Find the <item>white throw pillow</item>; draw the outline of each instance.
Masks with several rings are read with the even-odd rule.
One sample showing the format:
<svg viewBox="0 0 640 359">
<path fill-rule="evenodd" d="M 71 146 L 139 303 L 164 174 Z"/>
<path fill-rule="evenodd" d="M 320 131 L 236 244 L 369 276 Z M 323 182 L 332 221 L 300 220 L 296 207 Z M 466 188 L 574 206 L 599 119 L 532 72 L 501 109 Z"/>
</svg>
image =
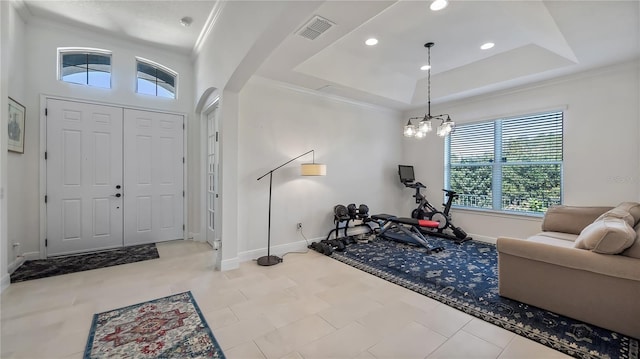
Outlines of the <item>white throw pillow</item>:
<svg viewBox="0 0 640 359">
<path fill-rule="evenodd" d="M 630 225 L 633 227 L 639 223 L 640 221 L 640 203 L 636 202 L 624 202 L 615 207 L 617 208 L 615 209 L 621 209 L 628 212 L 628 213 L 634 217 L 634 223 Z"/>
<path fill-rule="evenodd" d="M 619 254 L 632 245 L 636 239 L 636 231 L 623 218 L 605 217 L 594 222 L 582 230 L 575 242 L 576 248 L 593 250 L 593 252 L 605 254 Z"/>
<path fill-rule="evenodd" d="M 624 208 L 616 207 L 604 213 L 595 220 L 594 222 L 601 220 L 605 218 L 618 218 L 622 219 L 626 222 L 632 227 L 635 225 L 635 219 L 632 214 L 625 209 Z"/>
</svg>

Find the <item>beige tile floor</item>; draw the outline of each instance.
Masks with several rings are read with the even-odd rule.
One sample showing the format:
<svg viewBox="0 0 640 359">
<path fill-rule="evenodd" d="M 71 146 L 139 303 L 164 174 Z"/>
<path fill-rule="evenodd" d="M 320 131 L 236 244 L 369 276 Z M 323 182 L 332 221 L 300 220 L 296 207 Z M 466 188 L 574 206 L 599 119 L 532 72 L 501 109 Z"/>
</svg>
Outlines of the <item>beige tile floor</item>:
<svg viewBox="0 0 640 359">
<path fill-rule="evenodd" d="M 13 284 L 2 293 L 0 353 L 1 358 L 82 358 L 93 314 L 188 290 L 192 292 L 206 319 L 228 358 L 284 358 L 288 359 L 317 358 L 560 358 L 564 355 L 408 290 L 387 282 L 314 252 L 286 255 L 283 263 L 272 267 L 260 267 L 254 262 L 243 263 L 236 271 L 214 272 L 214 253 L 207 244 L 189 241 L 176 241 L 158 244 L 160 259 Z"/>
</svg>

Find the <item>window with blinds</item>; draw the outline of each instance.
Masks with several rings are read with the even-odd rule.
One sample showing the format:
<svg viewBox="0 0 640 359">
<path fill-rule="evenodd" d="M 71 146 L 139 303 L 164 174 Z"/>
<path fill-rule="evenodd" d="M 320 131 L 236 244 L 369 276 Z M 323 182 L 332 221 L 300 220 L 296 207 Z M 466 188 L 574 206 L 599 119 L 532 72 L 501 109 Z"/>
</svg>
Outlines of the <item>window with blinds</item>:
<svg viewBox="0 0 640 359">
<path fill-rule="evenodd" d="M 137 57 L 137 93 L 145 94 L 160 97 L 172 98 L 173 100 L 176 96 L 176 83 L 177 73 L 163 66 Z"/>
<path fill-rule="evenodd" d="M 455 131 L 445 142 L 445 183 L 447 187 L 457 192 L 459 196 L 454 205 L 460 207 L 516 212 L 543 213 L 550 205 L 562 203 L 563 118 L 563 111 L 556 111 L 457 126 Z"/>
<path fill-rule="evenodd" d="M 111 88 L 111 53 L 104 50 L 98 50 L 86 49 L 88 50 L 77 49 L 71 50 L 59 49 L 59 79 L 66 82 L 86 85 L 104 88 Z"/>
</svg>

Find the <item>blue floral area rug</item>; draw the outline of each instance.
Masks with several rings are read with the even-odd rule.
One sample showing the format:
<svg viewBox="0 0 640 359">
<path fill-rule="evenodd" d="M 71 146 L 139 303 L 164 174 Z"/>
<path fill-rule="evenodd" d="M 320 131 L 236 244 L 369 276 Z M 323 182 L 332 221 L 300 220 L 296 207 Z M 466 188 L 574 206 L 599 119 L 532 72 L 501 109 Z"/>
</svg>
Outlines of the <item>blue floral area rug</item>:
<svg viewBox="0 0 640 359">
<path fill-rule="evenodd" d="M 190 291 L 94 315 L 88 340 L 84 355 L 84 359 L 93 358 L 139 358 L 143 359 L 160 358 L 225 358 L 223 353 L 192 295 Z"/>
<path fill-rule="evenodd" d="M 522 303 L 499 296 L 498 292 L 497 253 L 495 245 L 477 241 L 469 241 L 459 245 L 445 239 L 429 237 L 432 247 L 442 246 L 446 249 L 440 253 L 426 254 L 424 248 L 378 239 L 369 242 L 349 245 L 344 252 L 334 252 L 331 257 L 374 275 L 424 295 L 483 320 L 577 358 L 615 358 L 638 359 L 638 340 Z"/>
</svg>

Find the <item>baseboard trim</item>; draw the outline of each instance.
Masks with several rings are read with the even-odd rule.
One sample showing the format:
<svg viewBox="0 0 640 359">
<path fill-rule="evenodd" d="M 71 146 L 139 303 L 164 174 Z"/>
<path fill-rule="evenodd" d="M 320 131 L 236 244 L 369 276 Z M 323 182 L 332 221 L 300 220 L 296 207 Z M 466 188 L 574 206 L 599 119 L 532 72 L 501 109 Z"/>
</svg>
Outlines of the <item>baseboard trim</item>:
<svg viewBox="0 0 640 359">
<path fill-rule="evenodd" d="M 240 260 L 239 262 L 238 256 L 234 258 L 223 260 L 221 261 L 219 270 L 222 271 L 237 269 L 239 268 Z"/>
<path fill-rule="evenodd" d="M 10 276 L 9 274 L 5 274 L 2 278 L 0 282 L 0 293 L 2 293 L 5 289 L 9 287 L 10 283 Z"/>
<path fill-rule="evenodd" d="M 203 241 L 200 237 L 200 233 L 189 232 L 188 237 L 194 241 L 199 241 L 197 242 Z"/>
<path fill-rule="evenodd" d="M 289 243 L 275 246 L 272 246 L 270 252 L 273 255 L 279 256 L 281 257 L 287 253 L 296 252 L 302 252 L 307 250 L 307 245 L 325 238 L 316 238 L 314 239 L 309 239 L 307 244 L 307 240 L 303 240 Z M 254 260 L 262 256 L 267 256 L 267 247 L 258 249 L 241 252 L 237 255 L 241 263 L 249 261 Z"/>
<path fill-rule="evenodd" d="M 18 256 L 13 262 L 8 265 L 7 271 L 9 274 L 10 275 L 11 274 L 25 262 L 26 260 L 24 256 Z"/>
<path fill-rule="evenodd" d="M 23 256 L 26 261 L 31 260 L 37 260 L 42 258 L 40 252 L 35 252 L 26 252 L 21 255 Z"/>
<path fill-rule="evenodd" d="M 467 235 L 475 240 L 488 243 L 495 244 L 496 244 L 498 238 L 492 237 L 476 234 L 469 234 Z"/>
<path fill-rule="evenodd" d="M 19 256 L 13 261 L 13 262 L 8 265 L 7 271 L 9 275 L 11 274 L 22 265 L 23 265 L 25 261 L 32 260 L 37 260 L 41 258 L 40 253 L 41 252 L 26 252 Z"/>
</svg>

